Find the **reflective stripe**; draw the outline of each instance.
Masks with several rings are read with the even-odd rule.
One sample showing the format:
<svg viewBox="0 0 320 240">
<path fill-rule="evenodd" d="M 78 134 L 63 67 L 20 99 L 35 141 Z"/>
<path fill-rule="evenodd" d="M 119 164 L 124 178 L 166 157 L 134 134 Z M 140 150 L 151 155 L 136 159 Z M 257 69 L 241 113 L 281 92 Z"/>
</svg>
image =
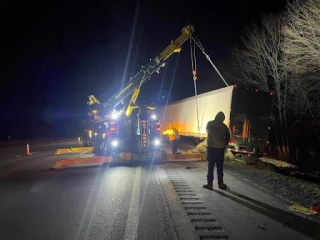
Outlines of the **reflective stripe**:
<svg viewBox="0 0 320 240">
<path fill-rule="evenodd" d="M 251 154 L 255 154 L 255 152 L 241 150 L 237 150 L 229 148 L 227 149 L 230 150 L 232 152 L 246 153 Z"/>
</svg>

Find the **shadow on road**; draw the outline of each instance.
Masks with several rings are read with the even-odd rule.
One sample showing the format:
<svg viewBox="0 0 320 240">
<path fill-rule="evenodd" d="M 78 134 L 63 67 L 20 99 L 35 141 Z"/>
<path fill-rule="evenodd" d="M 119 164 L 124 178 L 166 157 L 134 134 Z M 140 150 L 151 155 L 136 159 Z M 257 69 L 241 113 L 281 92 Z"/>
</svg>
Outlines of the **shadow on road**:
<svg viewBox="0 0 320 240">
<path fill-rule="evenodd" d="M 233 191 L 229 189 L 225 190 L 227 191 L 221 192 L 223 191 L 213 190 L 213 191 L 238 203 L 259 213 L 271 218 L 272 219 L 283 224 L 283 226 L 288 227 L 310 237 L 316 239 L 320 239 L 320 224 L 308 219 L 298 216 L 297 215 L 280 209 L 261 202 L 253 199 L 246 196 Z"/>
</svg>

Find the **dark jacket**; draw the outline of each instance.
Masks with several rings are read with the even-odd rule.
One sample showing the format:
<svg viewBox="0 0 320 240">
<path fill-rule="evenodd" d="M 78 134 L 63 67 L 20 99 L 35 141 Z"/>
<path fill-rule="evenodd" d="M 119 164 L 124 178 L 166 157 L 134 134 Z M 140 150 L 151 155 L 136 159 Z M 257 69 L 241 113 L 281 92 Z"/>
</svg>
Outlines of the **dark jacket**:
<svg viewBox="0 0 320 240">
<path fill-rule="evenodd" d="M 216 117 L 215 120 L 209 121 L 206 128 L 207 132 L 207 145 L 208 147 L 219 148 L 225 148 L 228 144 L 230 140 L 230 133 L 228 128 L 223 122 L 224 119 L 220 119 L 219 117 Z"/>
</svg>

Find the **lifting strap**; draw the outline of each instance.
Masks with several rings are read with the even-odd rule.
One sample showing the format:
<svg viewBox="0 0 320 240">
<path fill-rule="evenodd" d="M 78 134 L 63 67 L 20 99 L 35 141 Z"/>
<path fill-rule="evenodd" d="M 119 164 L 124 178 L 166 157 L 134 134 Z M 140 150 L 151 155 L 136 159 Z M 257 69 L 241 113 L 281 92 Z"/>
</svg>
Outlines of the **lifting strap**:
<svg viewBox="0 0 320 240">
<path fill-rule="evenodd" d="M 195 45 L 197 45 L 202 52 L 213 67 L 217 73 L 223 81 L 227 87 L 229 86 L 228 84 L 221 74 L 217 68 L 211 60 L 209 55 L 206 53 L 204 48 L 201 44 L 199 40 L 194 36 L 191 36 L 190 41 L 191 62 L 192 64 L 192 71 L 194 83 L 194 88 L 196 103 L 196 111 L 197 117 L 198 133 L 200 137 L 200 131 L 199 112 L 198 105 L 197 88 L 196 83 L 197 77 L 196 60 L 195 49 Z"/>
<path fill-rule="evenodd" d="M 192 39 L 197 46 L 199 47 L 202 52 L 206 57 L 212 66 L 213 66 L 215 70 L 223 81 L 228 88 L 229 85 L 228 84 L 219 71 L 210 58 L 210 57 L 205 51 L 205 50 L 198 39 L 194 36 L 193 35 Z"/>
<path fill-rule="evenodd" d="M 191 38 L 190 39 L 190 45 L 191 59 L 192 69 L 194 85 L 194 89 L 196 102 L 196 111 L 197 119 L 198 133 L 200 136 L 200 131 L 199 114 L 198 106 L 197 89 L 196 82 L 197 78 L 196 73 L 197 75 L 196 63 L 195 46 L 194 40 L 193 42 Z"/>
</svg>

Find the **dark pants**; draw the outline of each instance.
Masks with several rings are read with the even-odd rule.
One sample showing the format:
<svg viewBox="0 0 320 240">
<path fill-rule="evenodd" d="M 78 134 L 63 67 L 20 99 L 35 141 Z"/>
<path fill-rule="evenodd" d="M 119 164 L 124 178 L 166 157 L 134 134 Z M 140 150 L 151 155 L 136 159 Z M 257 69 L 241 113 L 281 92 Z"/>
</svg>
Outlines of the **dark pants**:
<svg viewBox="0 0 320 240">
<path fill-rule="evenodd" d="M 176 139 L 177 140 L 173 140 L 171 141 L 172 153 L 176 153 L 178 149 L 178 140 Z"/>
<path fill-rule="evenodd" d="M 224 156 L 225 148 L 217 148 L 207 147 L 207 161 L 208 167 L 207 178 L 207 182 L 208 184 L 212 184 L 214 179 L 214 166 L 216 163 L 217 170 L 217 174 L 218 184 L 223 183 L 223 170 Z"/>
</svg>

